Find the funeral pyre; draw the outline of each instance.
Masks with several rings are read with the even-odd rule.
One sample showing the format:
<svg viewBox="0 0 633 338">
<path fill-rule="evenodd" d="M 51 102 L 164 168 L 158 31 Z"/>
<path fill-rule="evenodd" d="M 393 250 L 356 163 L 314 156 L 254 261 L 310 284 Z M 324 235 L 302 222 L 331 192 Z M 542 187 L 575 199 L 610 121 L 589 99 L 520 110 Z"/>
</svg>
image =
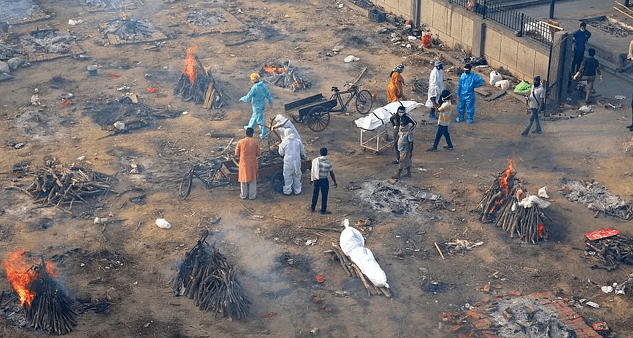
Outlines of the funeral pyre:
<svg viewBox="0 0 633 338">
<path fill-rule="evenodd" d="M 312 83 L 304 79 L 305 77 L 302 71 L 290 66 L 288 61 L 287 61 L 280 65 L 270 64 L 272 65 L 264 65 L 261 69 L 259 73 L 263 82 L 283 88 L 289 88 L 294 92 L 298 90 L 303 90 L 311 87 Z"/>
<path fill-rule="evenodd" d="M 586 205 L 591 210 L 597 211 L 595 217 L 601 213 L 621 218 L 627 220 L 633 219 L 633 209 L 630 203 L 627 203 L 618 196 L 611 193 L 608 189 L 598 182 L 585 182 L 578 180 L 568 180 L 564 177 L 561 182 L 562 187 L 561 192 L 568 200 Z"/>
<path fill-rule="evenodd" d="M 42 257 L 40 264 L 27 261 L 30 256 L 23 250 L 14 250 L 3 263 L 8 278 L 15 293 L 19 298 L 21 308 L 29 325 L 35 329 L 41 329 L 51 334 L 61 335 L 71 332 L 77 323 L 75 318 L 77 314 L 73 306 L 73 300 L 69 297 L 61 284 L 53 278 L 56 274 L 53 262 L 45 262 Z M 5 294 L 3 291 L 2 298 L 4 303 Z"/>
<path fill-rule="evenodd" d="M 222 316 L 237 319 L 244 319 L 248 315 L 250 303 L 235 276 L 236 271 L 214 245 L 209 245 L 205 243 L 209 233 L 205 231 L 201 238 L 191 250 L 185 254 L 185 259 L 180 265 L 177 276 L 174 281 L 174 289 L 176 296 L 184 296 L 194 300 L 196 305 L 203 311 L 210 311 Z"/>
<path fill-rule="evenodd" d="M 154 31 L 150 28 L 150 24 L 144 22 L 133 18 L 128 18 L 125 12 L 121 16 L 108 21 L 102 30 L 105 35 L 111 34 L 115 36 L 120 40 L 127 41 L 141 41 L 153 37 Z"/>
<path fill-rule="evenodd" d="M 522 240 L 528 243 L 536 244 L 540 239 L 546 239 L 547 235 L 544 224 L 545 220 L 552 221 L 541 209 L 549 206 L 549 202 L 546 202 L 533 195 L 528 195 L 526 190 L 522 188 L 518 180 L 515 176 L 516 172 L 514 166 L 514 161 L 510 160 L 508 166 L 504 172 L 500 173 L 493 183 L 485 192 L 476 210 L 480 213 L 480 221 L 484 223 L 493 223 L 498 227 L 509 233 L 511 237 L 517 236 Z"/>
<path fill-rule="evenodd" d="M 584 235 L 587 237 L 585 243 L 585 258 L 594 263 L 590 268 L 599 269 L 605 269 L 609 271 L 616 269 L 622 264 L 633 265 L 633 238 L 620 234 L 620 231 L 611 229 L 603 229 Z"/>
<path fill-rule="evenodd" d="M 185 69 L 174 89 L 174 95 L 186 101 L 192 101 L 198 104 L 202 103 L 204 109 L 215 108 L 221 108 L 224 103 L 225 94 L 219 89 L 215 80 L 211 72 L 206 70 L 198 57 L 195 53 L 198 45 L 194 45 L 188 49 L 185 62 Z"/>
<path fill-rule="evenodd" d="M 93 171 L 85 167 L 78 165 L 73 165 L 66 167 L 50 159 L 45 161 L 45 167 L 38 169 L 35 173 L 32 184 L 27 189 L 20 189 L 34 199 L 36 203 L 47 205 L 68 206 L 72 207 L 73 204 L 82 202 L 88 204 L 100 198 L 103 198 L 111 191 L 115 178 L 105 174 Z"/>
</svg>

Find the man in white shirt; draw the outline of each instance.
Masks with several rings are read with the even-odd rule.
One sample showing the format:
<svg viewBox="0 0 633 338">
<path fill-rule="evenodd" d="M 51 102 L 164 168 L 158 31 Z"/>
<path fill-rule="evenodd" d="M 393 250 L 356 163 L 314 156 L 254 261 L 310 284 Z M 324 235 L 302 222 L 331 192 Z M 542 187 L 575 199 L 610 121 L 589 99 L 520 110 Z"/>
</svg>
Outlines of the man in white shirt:
<svg viewBox="0 0 633 338">
<path fill-rule="evenodd" d="M 541 134 L 542 132 L 539 118 L 539 114 L 542 109 L 545 96 L 545 91 L 541 83 L 541 79 L 539 75 L 534 78 L 534 82 L 528 98 L 528 105 L 531 110 L 530 120 L 528 125 L 524 131 L 521 135 L 523 136 L 527 136 L 534 122 L 536 125 L 536 129 L 532 132 L 536 134 Z"/>
</svg>

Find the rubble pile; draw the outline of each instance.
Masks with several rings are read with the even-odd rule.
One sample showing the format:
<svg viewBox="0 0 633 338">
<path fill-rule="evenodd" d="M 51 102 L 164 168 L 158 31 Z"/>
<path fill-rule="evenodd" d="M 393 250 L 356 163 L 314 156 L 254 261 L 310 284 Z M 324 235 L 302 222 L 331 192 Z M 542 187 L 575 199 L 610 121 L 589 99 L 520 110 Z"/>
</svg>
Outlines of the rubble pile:
<svg viewBox="0 0 633 338">
<path fill-rule="evenodd" d="M 590 25 L 601 30 L 610 34 L 617 37 L 628 37 L 632 32 L 628 29 L 616 23 L 605 20 L 596 20 L 590 22 Z"/>
<path fill-rule="evenodd" d="M 519 298 L 520 299 L 504 300 L 496 303 L 490 311 L 491 316 L 495 321 L 492 326 L 499 326 L 495 332 L 498 337 L 508 338 L 521 337 L 553 337 L 557 338 L 576 337 L 574 331 L 565 325 L 556 312 L 549 308 L 545 307 L 535 299 Z"/>
<path fill-rule="evenodd" d="M 161 119 L 173 118 L 180 116 L 180 112 L 172 111 L 166 108 L 162 109 L 158 108 L 156 110 L 147 104 L 141 103 L 134 103 L 130 97 L 126 96 L 119 99 L 107 96 L 103 96 L 88 100 L 85 107 L 84 114 L 92 118 L 94 122 L 101 126 L 107 130 L 113 131 L 117 134 L 130 132 L 134 130 L 152 127 L 154 122 Z"/>
<path fill-rule="evenodd" d="M 102 9 L 115 9 L 124 8 L 124 1 L 122 0 L 80 0 L 82 4 L 83 5 L 95 8 Z"/>
<path fill-rule="evenodd" d="M 37 30 L 28 35 L 22 37 L 23 48 L 30 53 L 61 54 L 70 54 L 72 51 L 72 45 L 75 40 L 69 33 L 63 33 L 56 30 Z"/>
<path fill-rule="evenodd" d="M 0 41 L 0 60 L 5 61 L 19 54 L 19 47 L 9 43 Z"/>
<path fill-rule="evenodd" d="M 395 184 L 393 185 L 383 181 L 378 180 L 363 182 L 361 189 L 358 190 L 358 195 L 363 201 L 371 206 L 372 210 L 379 212 L 390 213 L 397 215 L 409 214 L 415 212 L 419 201 L 424 199 L 436 202 L 441 199 L 438 195 L 427 193 L 414 193 L 407 187 Z"/>
<path fill-rule="evenodd" d="M 274 85 L 278 87 L 291 89 L 294 92 L 298 90 L 304 90 L 311 87 L 312 83 L 306 80 L 305 77 L 304 72 L 296 68 L 291 67 L 288 61 L 281 65 L 265 65 L 259 72 L 262 80 L 266 83 Z"/>
<path fill-rule="evenodd" d="M 206 27 L 211 27 L 225 22 L 225 19 L 221 13 L 215 12 L 211 13 L 204 9 L 202 10 L 197 10 L 188 12 L 185 18 L 187 21 L 197 26 Z"/>
<path fill-rule="evenodd" d="M 601 184 L 597 182 L 585 182 L 578 180 L 568 180 L 564 177 L 561 183 L 562 187 L 561 192 L 568 200 L 586 205 L 591 210 L 596 211 L 596 217 L 600 212 L 627 220 L 633 219 L 633 210 L 630 203 L 626 202 L 616 195 L 611 194 L 609 190 Z"/>
</svg>

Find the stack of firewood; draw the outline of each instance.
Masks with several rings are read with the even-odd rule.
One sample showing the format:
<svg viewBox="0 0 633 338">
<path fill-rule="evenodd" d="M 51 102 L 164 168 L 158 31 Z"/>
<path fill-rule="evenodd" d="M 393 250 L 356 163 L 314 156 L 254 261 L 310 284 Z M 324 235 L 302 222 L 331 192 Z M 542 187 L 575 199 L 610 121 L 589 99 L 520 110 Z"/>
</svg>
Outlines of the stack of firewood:
<svg viewBox="0 0 633 338">
<path fill-rule="evenodd" d="M 35 173 L 34 182 L 26 189 L 20 189 L 35 199 L 35 203 L 40 203 L 46 205 L 71 205 L 76 202 L 81 202 L 88 203 L 106 195 L 111 190 L 115 179 L 111 176 L 89 170 L 91 169 L 74 166 L 69 168 L 49 162 L 48 166 L 40 169 Z"/>
<path fill-rule="evenodd" d="M 226 96 L 219 88 L 211 72 L 206 70 L 198 57 L 195 54 L 192 58 L 194 62 L 193 68 L 188 71 L 195 73 L 192 79 L 189 74 L 183 73 L 181 76 L 174 89 L 174 95 L 186 101 L 192 101 L 198 104 L 203 104 L 203 108 L 207 109 L 214 108 L 222 108 Z"/>
<path fill-rule="evenodd" d="M 209 232 L 205 231 L 195 247 L 186 253 L 185 259 L 181 264 L 176 278 L 174 282 L 174 289 L 176 296 L 185 296 L 194 300 L 201 310 L 214 312 L 218 315 L 231 318 L 242 319 L 248 315 L 250 302 L 246 297 L 242 288 L 235 276 L 235 270 L 217 248 L 210 246 L 205 243 Z"/>
<path fill-rule="evenodd" d="M 616 235 L 611 237 L 594 240 L 586 239 L 586 249 L 585 256 L 596 263 L 591 268 L 601 268 L 610 271 L 618 268 L 620 264 L 633 265 L 633 238 L 621 235 Z"/>
<path fill-rule="evenodd" d="M 541 239 L 546 238 L 546 231 L 544 225 L 544 220 L 550 220 L 537 204 L 533 203 L 528 207 L 520 206 L 519 201 L 526 196 L 525 192 L 522 188 L 515 177 L 516 172 L 511 164 L 503 173 L 500 173 L 493 183 L 484 194 L 476 210 L 480 211 L 480 221 L 484 223 L 493 223 L 498 227 L 509 233 L 511 237 L 517 236 L 523 241 L 534 244 Z"/>
<path fill-rule="evenodd" d="M 30 306 L 25 304 L 26 317 L 30 324 L 35 329 L 41 329 L 49 333 L 53 333 L 60 335 L 71 332 L 73 328 L 77 324 L 75 318 L 77 314 L 73 308 L 73 303 L 61 286 L 51 277 L 46 268 L 46 264 L 42 260 L 42 263 L 32 267 L 37 277 L 29 284 L 29 288 L 35 295 Z"/>
<path fill-rule="evenodd" d="M 384 287 L 378 287 L 366 276 L 362 272 L 358 266 L 350 260 L 348 256 L 344 253 L 340 247 L 334 243 L 332 243 L 333 249 L 325 251 L 325 253 L 332 254 L 338 259 L 341 265 L 348 276 L 353 278 L 356 277 L 360 278 L 363 284 L 368 292 L 369 296 L 373 295 L 377 295 L 384 294 L 387 298 L 391 298 L 391 293 L 388 288 Z"/>
</svg>

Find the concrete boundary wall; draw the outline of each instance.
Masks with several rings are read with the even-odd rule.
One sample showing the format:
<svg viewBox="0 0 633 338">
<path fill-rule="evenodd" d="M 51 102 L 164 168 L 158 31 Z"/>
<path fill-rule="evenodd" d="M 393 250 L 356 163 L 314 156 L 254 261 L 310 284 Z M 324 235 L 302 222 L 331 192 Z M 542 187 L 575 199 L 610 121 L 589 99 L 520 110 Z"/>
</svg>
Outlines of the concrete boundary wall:
<svg viewBox="0 0 633 338">
<path fill-rule="evenodd" d="M 479 15 L 468 11 L 462 7 L 440 0 L 374 0 L 375 4 L 394 14 L 403 16 L 407 19 L 416 20 L 416 4 L 419 8 L 420 20 L 415 24 L 425 26 L 447 46 L 451 48 L 464 50 L 478 57 L 484 56 L 491 67 L 497 68 L 502 67 L 511 72 L 519 79 L 529 81 L 536 75 L 546 78 L 548 74 L 550 48 L 528 38 L 516 36 L 514 31 L 496 22 L 484 19 Z"/>
</svg>

